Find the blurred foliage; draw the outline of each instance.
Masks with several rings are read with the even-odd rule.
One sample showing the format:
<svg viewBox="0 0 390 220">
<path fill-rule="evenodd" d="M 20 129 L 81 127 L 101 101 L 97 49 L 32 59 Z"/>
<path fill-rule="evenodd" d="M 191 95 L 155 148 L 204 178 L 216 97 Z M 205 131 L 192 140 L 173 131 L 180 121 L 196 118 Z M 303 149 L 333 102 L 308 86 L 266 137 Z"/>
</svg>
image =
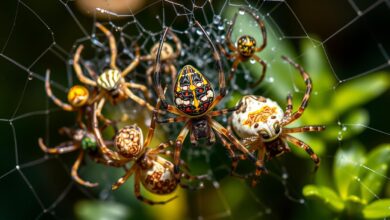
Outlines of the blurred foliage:
<svg viewBox="0 0 390 220">
<path fill-rule="evenodd" d="M 329 211 L 337 213 L 340 217 L 344 217 L 350 219 L 364 218 L 366 219 L 385 218 L 390 216 L 390 199 L 379 199 L 378 195 L 382 192 L 384 185 L 388 179 L 386 175 L 388 171 L 388 164 L 390 164 L 390 144 L 380 145 L 367 154 L 362 146 L 355 142 L 351 143 L 337 150 L 334 162 L 333 175 L 335 182 L 336 189 L 326 186 L 320 185 L 308 185 L 304 187 L 303 194 L 307 197 L 319 200 Z"/>
</svg>

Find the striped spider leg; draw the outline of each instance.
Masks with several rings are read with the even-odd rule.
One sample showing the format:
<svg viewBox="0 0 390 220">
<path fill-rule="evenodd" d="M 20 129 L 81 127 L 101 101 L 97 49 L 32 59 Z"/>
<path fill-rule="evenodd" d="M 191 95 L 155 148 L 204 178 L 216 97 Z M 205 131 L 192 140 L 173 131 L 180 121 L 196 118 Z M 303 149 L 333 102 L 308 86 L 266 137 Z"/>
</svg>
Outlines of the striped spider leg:
<svg viewBox="0 0 390 220">
<path fill-rule="evenodd" d="M 308 104 L 312 88 L 312 83 L 310 77 L 301 66 L 295 63 L 284 55 L 282 58 L 297 69 L 302 77 L 306 85 L 306 90 L 300 105 L 297 111 L 293 112 L 292 96 L 289 94 L 287 97 L 287 106 L 285 112 L 274 100 L 260 96 L 248 95 L 243 97 L 237 104 L 242 106 L 234 112 L 229 120 L 234 131 L 242 140 L 243 144 L 250 147 L 249 149 L 251 152 L 258 151 L 258 159 L 263 163 L 265 155 L 269 160 L 286 152 L 290 152 L 288 142 L 295 146 L 304 150 L 307 152 L 315 164 L 315 170 L 319 168 L 320 161 L 319 157 L 315 154 L 311 147 L 302 141 L 290 135 L 291 133 L 314 132 L 324 131 L 325 126 L 321 125 L 308 125 L 291 128 L 287 128 L 286 126 L 298 119 L 303 113 Z M 256 170 L 255 175 L 260 176 L 262 170 Z M 252 186 L 256 185 L 256 179 L 253 179 Z M 231 165 L 234 167 L 237 165 Z"/>
<path fill-rule="evenodd" d="M 165 149 L 171 145 L 164 142 L 155 148 L 148 147 L 153 137 L 157 111 L 154 111 L 154 113 L 145 142 L 143 136 L 142 131 L 136 124 L 128 126 L 126 126 L 119 130 L 115 137 L 114 144 L 115 150 L 108 148 L 104 142 L 98 124 L 96 113 L 96 103 L 95 105 L 93 116 L 93 128 L 100 151 L 112 161 L 123 164 L 128 163 L 133 163 L 130 169 L 126 171 L 125 175 L 118 179 L 117 182 L 112 185 L 112 189 L 115 190 L 125 183 L 130 176 L 134 175 L 134 192 L 137 199 L 149 205 L 164 204 L 176 198 L 176 196 L 164 201 L 154 201 L 141 195 L 141 185 L 150 192 L 160 195 L 166 195 L 171 193 L 176 189 L 179 184 L 183 187 L 189 188 L 188 186 L 180 183 L 175 179 L 173 169 L 175 168 L 171 162 L 160 155 L 170 155 L 171 153 Z M 194 177 L 186 173 L 187 174 L 181 176 L 189 180 L 201 179 L 201 177 Z"/>
<path fill-rule="evenodd" d="M 257 169 L 263 169 L 264 167 L 259 165 L 259 163 L 256 159 L 229 131 L 216 121 L 212 117 L 227 113 L 228 110 L 212 111 L 218 104 L 226 94 L 225 81 L 224 74 L 219 54 L 215 46 L 206 32 L 198 21 L 194 22 L 202 31 L 213 51 L 213 56 L 216 61 L 218 67 L 219 81 L 219 94 L 215 97 L 215 92 L 210 82 L 201 72 L 191 65 L 186 65 L 180 70 L 176 80 L 173 93 L 174 95 L 174 105 L 168 104 L 165 99 L 165 95 L 160 80 L 161 69 L 160 60 L 160 55 L 163 43 L 169 28 L 166 28 L 161 40 L 156 60 L 157 65 L 156 72 L 154 76 L 156 90 L 160 99 L 161 103 L 163 109 L 177 116 L 176 118 L 162 119 L 158 119 L 158 123 L 165 123 L 184 122 L 185 124 L 179 133 L 175 143 L 174 160 L 175 169 L 174 169 L 176 179 L 180 180 L 179 164 L 180 166 L 180 156 L 185 138 L 190 132 L 190 137 L 191 143 L 196 145 L 199 139 L 208 139 L 210 143 L 215 143 L 215 137 L 214 131 L 220 134 L 230 142 L 239 150 L 256 163 Z"/>
<path fill-rule="evenodd" d="M 99 88 L 99 92 L 94 99 L 94 102 L 98 102 L 98 105 L 96 113 L 99 118 L 103 118 L 101 112 L 107 99 L 113 104 L 115 104 L 123 100 L 131 99 L 141 106 L 146 106 L 151 111 L 155 108 L 146 101 L 134 94 L 131 89 L 134 89 L 142 91 L 146 99 L 150 99 L 148 89 L 143 85 L 131 82 L 125 82 L 125 76 L 138 66 L 140 59 L 140 50 L 138 46 L 136 46 L 135 55 L 135 59 L 122 71 L 116 66 L 117 52 L 116 42 L 114 37 L 108 29 L 99 23 L 94 24 L 105 34 L 109 41 L 111 57 L 110 62 L 110 68 L 106 70 L 98 76 L 97 80 L 92 80 L 84 75 L 79 62 L 84 45 L 80 45 L 77 49 L 74 55 L 73 66 L 79 80 L 83 83 L 90 86 Z M 86 68 L 88 72 L 92 71 L 88 68 Z M 90 75 L 94 75 L 91 72 Z"/>
<path fill-rule="evenodd" d="M 240 8 L 239 11 L 244 11 L 249 14 L 254 18 L 258 25 L 261 31 L 262 35 L 263 43 L 258 47 L 256 47 L 257 42 L 253 36 L 247 35 L 243 35 L 239 37 L 235 45 L 231 40 L 231 35 L 238 16 L 238 12 L 235 13 L 233 20 L 227 31 L 226 40 L 228 48 L 233 52 L 231 53 L 227 52 L 221 45 L 220 48 L 221 50 L 228 59 L 233 59 L 233 63 L 230 72 L 229 81 L 233 78 L 239 64 L 246 61 L 252 59 L 259 63 L 262 67 L 262 71 L 259 79 L 252 83 L 250 87 L 255 87 L 259 85 L 262 80 L 264 79 L 267 67 L 267 64 L 259 57 L 254 53 L 261 52 L 266 47 L 267 43 L 267 38 L 266 29 L 264 24 L 260 17 L 253 12 L 245 8 Z"/>
<path fill-rule="evenodd" d="M 75 129 L 66 127 L 62 127 L 59 131 L 59 133 L 68 136 L 70 140 L 61 143 L 54 147 L 48 148 L 44 143 L 43 139 L 41 138 L 38 139 L 38 143 L 40 147 L 45 153 L 54 155 L 70 153 L 70 152 L 79 151 L 78 156 L 72 167 L 71 171 L 71 175 L 74 181 L 84 186 L 89 187 L 96 187 L 99 183 L 94 183 L 84 180 L 79 176 L 78 172 L 80 165 L 86 154 L 95 162 L 107 165 L 118 167 L 123 166 L 122 164 L 106 160 L 98 150 L 96 140 L 94 134 L 90 132 L 83 128 L 77 128 Z M 104 143 L 108 145 L 113 145 L 112 141 L 104 141 Z"/>
</svg>

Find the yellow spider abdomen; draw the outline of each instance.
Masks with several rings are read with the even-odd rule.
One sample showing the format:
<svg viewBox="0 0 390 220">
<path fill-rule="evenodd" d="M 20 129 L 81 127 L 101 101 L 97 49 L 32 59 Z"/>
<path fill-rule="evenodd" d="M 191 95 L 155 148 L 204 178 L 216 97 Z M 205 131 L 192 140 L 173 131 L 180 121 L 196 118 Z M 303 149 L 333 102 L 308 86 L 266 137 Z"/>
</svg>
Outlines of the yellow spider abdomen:
<svg viewBox="0 0 390 220">
<path fill-rule="evenodd" d="M 67 97 L 70 104 L 75 107 L 80 107 L 86 104 L 89 98 L 89 92 L 87 88 L 83 86 L 79 85 L 74 85 L 76 86 L 71 87 L 68 93 L 68 95 Z"/>
</svg>

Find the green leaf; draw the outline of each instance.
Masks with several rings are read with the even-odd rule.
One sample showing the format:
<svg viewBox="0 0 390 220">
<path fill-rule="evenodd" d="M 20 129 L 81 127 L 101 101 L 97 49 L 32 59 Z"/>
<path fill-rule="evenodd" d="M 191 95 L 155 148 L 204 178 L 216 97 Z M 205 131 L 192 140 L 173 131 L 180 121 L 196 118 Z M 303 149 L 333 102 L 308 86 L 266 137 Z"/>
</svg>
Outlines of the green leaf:
<svg viewBox="0 0 390 220">
<path fill-rule="evenodd" d="M 130 216 L 130 210 L 125 206 L 121 204 L 112 202 L 104 201 L 91 201 L 85 200 L 78 202 L 75 206 L 75 211 L 77 219 L 84 220 L 104 220 L 108 219 L 113 220 L 117 220 L 128 219 Z"/>
<path fill-rule="evenodd" d="M 356 182 L 360 168 L 359 164 L 363 164 L 365 160 L 365 150 L 361 145 L 356 142 L 352 142 L 346 148 L 346 146 L 339 148 L 336 154 L 334 164 L 334 176 L 336 185 L 340 195 L 343 200 L 347 199 L 349 192 L 349 188 L 352 183 Z"/>
<path fill-rule="evenodd" d="M 380 95 L 389 88 L 390 82 L 390 78 L 388 73 L 384 72 L 379 72 L 374 74 L 370 74 L 348 81 L 348 83 L 342 84 L 336 88 L 336 94 L 333 98 L 333 107 L 334 111 L 340 114 L 354 107 L 364 104 L 369 101 Z"/>
<path fill-rule="evenodd" d="M 366 163 L 363 168 L 359 175 L 362 180 L 361 189 L 362 194 L 362 198 L 368 202 L 372 200 L 376 195 L 380 193 L 382 189 L 385 182 L 387 181 L 386 174 L 388 170 L 388 166 L 390 162 L 390 144 L 386 144 L 378 147 L 374 150 L 368 155 Z"/>
<path fill-rule="evenodd" d="M 368 205 L 363 209 L 363 213 L 364 217 L 368 219 L 385 218 L 390 216 L 390 199 L 385 199 L 381 200 L 378 200 Z"/>
<path fill-rule="evenodd" d="M 334 211 L 339 212 L 341 212 L 344 208 L 344 204 L 343 202 L 337 194 L 333 190 L 329 188 L 324 186 L 306 185 L 303 189 L 303 194 L 305 197 L 317 199 L 321 201 L 327 206 Z"/>
</svg>

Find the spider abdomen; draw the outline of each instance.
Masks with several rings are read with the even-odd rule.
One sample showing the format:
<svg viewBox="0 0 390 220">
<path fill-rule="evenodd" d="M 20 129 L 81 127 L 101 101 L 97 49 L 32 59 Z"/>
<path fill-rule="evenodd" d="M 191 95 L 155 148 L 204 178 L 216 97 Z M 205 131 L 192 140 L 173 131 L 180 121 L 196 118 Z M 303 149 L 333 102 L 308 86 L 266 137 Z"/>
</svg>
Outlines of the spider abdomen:
<svg viewBox="0 0 390 220">
<path fill-rule="evenodd" d="M 71 87 L 67 95 L 68 101 L 72 106 L 76 107 L 80 107 L 86 104 L 89 98 L 89 92 L 87 88 L 83 86 L 79 85 L 74 85 L 76 86 Z"/>
<path fill-rule="evenodd" d="M 115 145 L 117 148 L 119 152 L 119 154 L 127 158 L 136 158 L 142 153 L 144 148 L 143 145 L 143 135 L 141 129 L 136 125 L 132 125 L 130 126 L 126 126 L 120 130 L 119 129 L 118 133 L 115 138 Z"/>
<path fill-rule="evenodd" d="M 97 83 L 99 86 L 107 91 L 112 91 L 117 89 L 122 78 L 122 77 L 119 71 L 114 69 L 110 69 L 105 71 L 100 75 L 99 76 L 97 80 Z"/>
<path fill-rule="evenodd" d="M 284 115 L 283 111 L 278 104 L 270 99 L 259 96 L 248 95 L 243 97 L 238 103 L 238 104 L 242 103 L 240 108 L 232 114 L 232 125 L 235 132 L 242 138 L 244 138 L 261 135 L 266 137 L 266 141 L 270 141 L 275 139 L 281 132 L 280 123 Z"/>
<path fill-rule="evenodd" d="M 173 171 L 173 170 L 165 167 L 160 163 L 156 161 L 152 161 L 152 166 L 146 170 L 142 170 L 141 175 L 141 180 L 144 187 L 149 191 L 153 193 L 162 195 L 164 194 L 168 194 L 172 192 L 176 189 L 177 185 L 177 182 L 174 176 Z M 162 160 L 166 159 L 160 158 L 158 159 Z M 165 161 L 166 163 L 170 163 L 169 161 Z"/>
<path fill-rule="evenodd" d="M 237 41 L 237 48 L 240 54 L 245 57 L 250 57 L 255 53 L 256 47 L 256 39 L 249 35 L 242 35 Z"/>
<path fill-rule="evenodd" d="M 179 110 L 188 115 L 194 116 L 203 114 L 208 110 L 210 106 L 214 99 L 214 91 L 208 79 L 205 78 L 204 75 L 192 66 L 190 65 L 185 65 L 179 73 L 174 88 L 174 92 L 175 104 Z"/>
</svg>

